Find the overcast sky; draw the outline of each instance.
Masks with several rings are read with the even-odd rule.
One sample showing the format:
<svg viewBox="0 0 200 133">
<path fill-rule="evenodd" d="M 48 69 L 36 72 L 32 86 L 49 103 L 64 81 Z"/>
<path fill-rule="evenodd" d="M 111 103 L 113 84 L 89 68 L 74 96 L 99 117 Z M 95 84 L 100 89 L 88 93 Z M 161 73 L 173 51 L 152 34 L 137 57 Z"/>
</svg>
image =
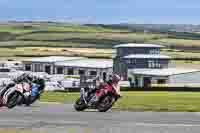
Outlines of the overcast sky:
<svg viewBox="0 0 200 133">
<path fill-rule="evenodd" d="M 56 21 L 63 21 L 83 23 L 165 23 L 174 24 L 178 23 L 185 24 L 200 24 L 200 0 L 0 0 L 0 21 L 17 20 L 21 21 L 26 20 L 33 20 Z"/>
</svg>

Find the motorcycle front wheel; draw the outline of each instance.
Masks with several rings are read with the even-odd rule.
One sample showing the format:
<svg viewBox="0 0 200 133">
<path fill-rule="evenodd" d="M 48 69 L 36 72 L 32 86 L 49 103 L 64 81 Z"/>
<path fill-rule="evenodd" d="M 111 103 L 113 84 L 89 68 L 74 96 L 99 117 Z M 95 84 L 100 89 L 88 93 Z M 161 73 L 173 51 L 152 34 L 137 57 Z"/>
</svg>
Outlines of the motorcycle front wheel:
<svg viewBox="0 0 200 133">
<path fill-rule="evenodd" d="M 113 96 L 107 95 L 103 97 L 99 102 L 97 106 L 97 110 L 100 112 L 105 112 L 112 108 L 112 106 L 113 106 L 115 102 L 115 98 Z"/>
<path fill-rule="evenodd" d="M 40 98 L 40 95 L 36 95 L 38 96 L 30 96 L 26 99 L 25 100 L 25 105 L 28 106 L 29 106 L 35 102 Z"/>
<path fill-rule="evenodd" d="M 22 96 L 19 92 L 15 91 L 9 95 L 7 101 L 6 106 L 11 109 L 12 108 L 16 106 L 18 103 L 20 98 L 21 100 L 22 98 Z"/>
<path fill-rule="evenodd" d="M 78 111 L 84 111 L 87 107 L 87 106 L 81 98 L 78 98 L 75 103 L 74 106 L 75 110 Z"/>
</svg>

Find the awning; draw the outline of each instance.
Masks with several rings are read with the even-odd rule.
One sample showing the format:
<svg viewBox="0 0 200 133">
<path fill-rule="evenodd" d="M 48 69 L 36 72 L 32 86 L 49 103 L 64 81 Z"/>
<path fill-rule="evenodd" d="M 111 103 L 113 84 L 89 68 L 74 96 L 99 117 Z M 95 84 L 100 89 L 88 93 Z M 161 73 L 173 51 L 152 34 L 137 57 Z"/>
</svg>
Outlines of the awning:
<svg viewBox="0 0 200 133">
<path fill-rule="evenodd" d="M 155 76 L 167 76 L 176 75 L 188 73 L 200 72 L 200 70 L 192 69 L 176 68 L 164 68 L 162 69 L 130 69 L 128 70 L 130 74 L 144 75 Z"/>
</svg>

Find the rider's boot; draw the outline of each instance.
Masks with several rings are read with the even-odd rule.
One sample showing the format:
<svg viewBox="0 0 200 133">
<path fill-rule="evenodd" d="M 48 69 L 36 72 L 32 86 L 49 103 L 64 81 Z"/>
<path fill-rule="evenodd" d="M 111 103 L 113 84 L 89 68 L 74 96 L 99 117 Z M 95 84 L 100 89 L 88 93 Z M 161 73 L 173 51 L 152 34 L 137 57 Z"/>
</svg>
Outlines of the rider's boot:
<svg viewBox="0 0 200 133">
<path fill-rule="evenodd" d="M 94 105 L 99 101 L 99 97 L 97 96 L 93 96 L 91 100 L 89 101 L 88 106 L 90 106 Z"/>
</svg>

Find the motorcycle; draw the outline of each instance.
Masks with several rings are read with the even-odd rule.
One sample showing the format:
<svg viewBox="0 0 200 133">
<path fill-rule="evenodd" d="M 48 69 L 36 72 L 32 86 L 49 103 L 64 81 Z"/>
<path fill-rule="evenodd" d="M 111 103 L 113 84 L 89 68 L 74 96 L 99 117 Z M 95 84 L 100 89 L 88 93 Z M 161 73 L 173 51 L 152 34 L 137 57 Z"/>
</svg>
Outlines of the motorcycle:
<svg viewBox="0 0 200 133">
<path fill-rule="evenodd" d="M 2 89 L 1 90 L 0 95 L 1 99 L 0 102 L 1 100 L 0 104 L 1 106 L 5 106 L 9 108 L 13 108 L 14 107 L 18 104 L 17 100 L 22 98 L 21 90 L 17 89 L 16 90 L 15 84 L 10 84 L 8 85 Z"/>
<path fill-rule="evenodd" d="M 78 111 L 84 111 L 86 109 L 96 109 L 100 112 L 105 112 L 112 108 L 112 107 L 115 103 L 120 97 L 117 93 L 114 87 L 110 84 L 106 84 L 98 89 L 92 90 L 92 92 L 90 88 L 81 88 L 80 94 L 80 98 L 77 99 L 74 105 L 75 110 Z M 97 99 L 95 98 L 99 97 L 98 101 L 93 100 L 93 99 Z"/>
<path fill-rule="evenodd" d="M 20 105 L 24 104 L 28 106 L 33 103 L 40 98 L 40 96 L 42 93 L 44 89 L 44 80 L 39 78 L 33 78 L 28 76 L 28 75 L 25 74 L 21 76 L 14 80 L 12 81 L 14 82 L 9 84 L 0 91 L 0 98 L 1 96 L 0 105 L 3 106 L 7 106 L 8 108 L 12 108 L 18 105 Z"/>
<path fill-rule="evenodd" d="M 44 79 L 38 78 L 33 79 L 31 78 L 27 78 L 26 80 L 21 83 L 18 84 L 17 89 L 18 87 L 20 91 L 21 90 L 22 97 L 21 99 L 19 98 L 17 103 L 19 104 L 17 105 L 24 105 L 29 106 L 35 102 L 35 101 L 40 99 L 40 97 L 44 91 L 45 86 L 44 81 Z"/>
</svg>

